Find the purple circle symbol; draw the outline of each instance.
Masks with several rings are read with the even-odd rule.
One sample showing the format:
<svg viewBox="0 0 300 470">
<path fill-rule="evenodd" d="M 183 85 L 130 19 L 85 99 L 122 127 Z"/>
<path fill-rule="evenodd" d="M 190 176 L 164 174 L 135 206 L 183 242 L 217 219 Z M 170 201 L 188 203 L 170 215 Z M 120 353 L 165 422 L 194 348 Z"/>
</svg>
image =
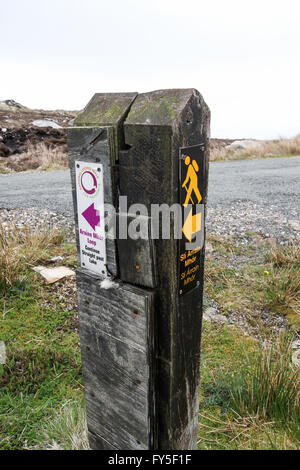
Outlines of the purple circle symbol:
<svg viewBox="0 0 300 470">
<path fill-rule="evenodd" d="M 97 188 L 97 181 L 95 175 L 90 171 L 85 171 L 81 176 L 81 184 L 83 189 L 86 193 L 91 195 L 94 194 Z M 91 175 L 91 176 L 93 180 L 93 187 L 90 189 L 88 189 L 84 186 L 83 181 L 83 176 L 87 174 Z"/>
</svg>

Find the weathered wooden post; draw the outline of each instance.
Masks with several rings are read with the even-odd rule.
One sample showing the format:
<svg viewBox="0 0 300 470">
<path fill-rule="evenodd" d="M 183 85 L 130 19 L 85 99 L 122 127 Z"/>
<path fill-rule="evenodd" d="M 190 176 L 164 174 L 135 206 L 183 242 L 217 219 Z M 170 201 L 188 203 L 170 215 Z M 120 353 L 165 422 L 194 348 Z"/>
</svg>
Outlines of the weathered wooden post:
<svg viewBox="0 0 300 470">
<path fill-rule="evenodd" d="M 75 122 L 75 127 L 68 130 L 68 143 L 80 268 L 77 273 L 78 302 L 82 359 L 90 446 L 95 449 L 195 449 L 197 440 L 200 375 L 200 357 L 204 256 L 204 244 L 193 250 L 187 250 L 185 243 L 192 240 L 193 234 L 204 228 L 208 168 L 209 110 L 202 97 L 195 89 L 181 90 L 164 90 L 138 95 L 134 93 L 110 94 L 96 94 Z M 116 210 L 118 223 L 127 228 L 137 217 L 138 208 L 133 205 L 142 204 L 146 211 L 142 218 L 150 237 L 124 237 L 119 227 L 116 240 L 107 237 L 104 228 L 103 203 L 111 203 Z M 193 209 L 182 221 L 183 240 L 176 239 L 172 213 L 170 237 L 153 236 L 153 212 L 159 213 L 163 205 L 193 205 Z M 195 213 L 194 208 L 199 203 L 203 204 L 201 212 Z M 126 207 L 123 201 L 120 196 L 127 196 Z"/>
</svg>

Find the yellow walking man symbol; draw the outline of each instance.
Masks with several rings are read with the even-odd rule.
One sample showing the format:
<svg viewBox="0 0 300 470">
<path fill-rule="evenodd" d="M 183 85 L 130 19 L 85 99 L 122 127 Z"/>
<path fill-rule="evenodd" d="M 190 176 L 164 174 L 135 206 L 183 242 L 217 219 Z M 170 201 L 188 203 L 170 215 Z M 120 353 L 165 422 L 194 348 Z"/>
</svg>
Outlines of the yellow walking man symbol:
<svg viewBox="0 0 300 470">
<path fill-rule="evenodd" d="M 190 162 L 190 157 L 186 155 L 185 162 L 185 163 L 188 167 L 186 176 L 185 180 L 181 186 L 186 188 L 187 193 L 185 201 L 183 205 L 185 207 L 189 204 L 190 199 L 193 205 L 194 203 L 195 205 L 192 195 L 193 190 L 195 195 L 197 199 L 197 203 L 199 204 L 202 198 L 202 197 L 198 188 L 198 177 L 197 173 L 199 170 L 199 168 L 197 163 L 194 159 L 191 164 Z M 187 186 L 188 181 L 190 181 L 189 187 L 187 188 L 186 184 Z"/>
</svg>

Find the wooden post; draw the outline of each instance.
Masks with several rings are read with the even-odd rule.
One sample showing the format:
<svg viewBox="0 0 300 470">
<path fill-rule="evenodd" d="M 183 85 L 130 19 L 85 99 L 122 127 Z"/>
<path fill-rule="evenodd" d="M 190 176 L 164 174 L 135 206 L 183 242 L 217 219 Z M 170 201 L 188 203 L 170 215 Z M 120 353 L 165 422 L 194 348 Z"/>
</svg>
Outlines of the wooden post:
<svg viewBox="0 0 300 470">
<path fill-rule="evenodd" d="M 83 370 L 90 446 L 95 449 L 195 449 L 197 440 L 200 375 L 200 359 L 204 258 L 204 246 L 193 251 L 186 250 L 185 243 L 189 237 L 185 229 L 190 221 L 186 218 L 182 224 L 186 237 L 181 240 L 175 239 L 173 222 L 169 239 L 155 239 L 147 238 L 106 240 L 104 257 L 99 255 L 102 244 L 97 252 L 102 271 L 92 264 L 81 268 L 77 272 L 78 303 Z M 118 222 L 124 218 L 130 223 L 136 216 L 119 211 L 118 195 L 127 196 L 128 207 L 135 203 L 143 204 L 149 213 L 144 219 L 150 233 L 152 225 L 151 212 L 152 204 L 184 204 L 189 197 L 195 203 L 206 203 L 208 168 L 209 110 L 200 94 L 194 89 L 181 90 L 165 90 L 142 94 L 96 94 L 75 123 L 76 127 L 69 130 L 68 141 L 79 260 L 86 259 L 95 264 L 90 251 L 82 249 L 81 219 L 85 211 L 78 212 L 82 173 L 81 167 L 90 164 L 96 189 L 96 170 L 104 174 L 104 201 L 112 203 L 116 209 Z M 184 181 L 188 169 L 197 184 L 190 187 L 191 195 Z M 190 218 L 200 217 L 203 229 L 205 210 L 198 214 L 190 213 Z"/>
</svg>

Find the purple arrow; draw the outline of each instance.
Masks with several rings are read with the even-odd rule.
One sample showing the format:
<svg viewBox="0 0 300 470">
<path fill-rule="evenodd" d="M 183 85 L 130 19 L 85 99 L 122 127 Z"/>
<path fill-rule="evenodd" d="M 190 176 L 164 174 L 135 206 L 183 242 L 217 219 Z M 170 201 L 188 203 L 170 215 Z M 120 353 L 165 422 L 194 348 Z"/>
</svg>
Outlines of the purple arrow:
<svg viewBox="0 0 300 470">
<path fill-rule="evenodd" d="M 95 209 L 94 204 L 93 202 L 83 213 L 82 211 L 82 215 L 93 229 L 95 232 L 95 227 L 100 225 L 100 218 L 99 211 Z"/>
</svg>

